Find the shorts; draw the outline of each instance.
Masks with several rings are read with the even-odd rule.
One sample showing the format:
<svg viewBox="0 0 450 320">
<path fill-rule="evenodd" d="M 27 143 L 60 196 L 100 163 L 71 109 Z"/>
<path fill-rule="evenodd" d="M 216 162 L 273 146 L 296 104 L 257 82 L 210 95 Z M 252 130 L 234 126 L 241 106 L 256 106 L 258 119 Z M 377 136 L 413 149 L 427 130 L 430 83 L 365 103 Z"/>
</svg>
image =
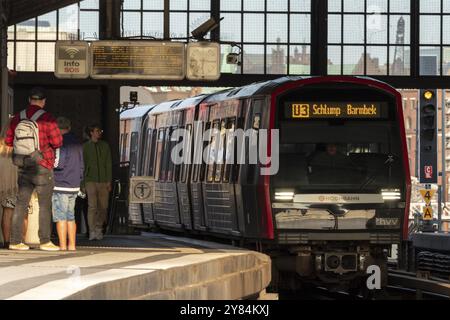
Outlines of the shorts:
<svg viewBox="0 0 450 320">
<path fill-rule="evenodd" d="M 54 222 L 71 221 L 75 221 L 75 204 L 77 195 L 75 194 L 53 193 L 52 200 L 52 204 L 53 220 Z"/>
<path fill-rule="evenodd" d="M 13 196 L 14 197 L 8 197 L 2 200 L 1 202 L 1 206 L 4 208 L 15 209 L 17 198 Z"/>
</svg>

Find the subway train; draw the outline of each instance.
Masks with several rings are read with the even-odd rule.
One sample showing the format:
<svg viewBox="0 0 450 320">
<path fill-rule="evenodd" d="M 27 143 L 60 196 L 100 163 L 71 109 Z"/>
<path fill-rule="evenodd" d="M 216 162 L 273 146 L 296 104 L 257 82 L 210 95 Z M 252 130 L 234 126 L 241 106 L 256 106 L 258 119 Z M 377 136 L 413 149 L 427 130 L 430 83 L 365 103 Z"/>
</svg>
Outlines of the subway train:
<svg viewBox="0 0 450 320">
<path fill-rule="evenodd" d="M 186 99 L 139 107 L 121 113 L 120 138 L 121 161 L 129 170 L 129 176 L 153 177 L 155 185 L 155 201 L 151 204 L 129 204 L 130 225 L 181 232 L 185 235 L 200 235 L 232 240 L 237 245 L 262 251 L 272 257 L 274 285 L 284 287 L 311 283 L 346 289 L 361 288 L 367 279 L 369 266 L 378 266 L 381 273 L 381 283 L 385 286 L 387 277 L 387 260 L 392 244 L 399 244 L 406 238 L 411 186 L 401 95 L 391 86 L 369 77 L 286 77 Z"/>
</svg>

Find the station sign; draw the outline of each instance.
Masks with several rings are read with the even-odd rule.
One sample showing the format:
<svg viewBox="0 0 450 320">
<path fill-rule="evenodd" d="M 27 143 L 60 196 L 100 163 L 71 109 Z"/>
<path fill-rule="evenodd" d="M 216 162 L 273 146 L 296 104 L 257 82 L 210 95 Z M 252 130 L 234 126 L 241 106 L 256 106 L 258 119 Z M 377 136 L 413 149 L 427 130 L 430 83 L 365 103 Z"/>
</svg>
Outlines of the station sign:
<svg viewBox="0 0 450 320">
<path fill-rule="evenodd" d="M 57 41 L 55 47 L 55 77 L 62 79 L 85 79 L 89 77 L 89 44 L 84 41 Z"/>
<path fill-rule="evenodd" d="M 187 67 L 186 76 L 188 80 L 208 80 L 212 81 L 220 79 L 220 46 L 218 43 L 206 42 L 194 42 L 192 43 L 188 43 L 187 48 L 187 62 L 186 69 Z"/>
<path fill-rule="evenodd" d="M 185 44 L 180 42 L 142 41 L 96 41 L 91 43 L 91 70 L 90 74 L 93 79 L 132 79 L 161 80 L 181 80 L 185 78 L 186 68 L 185 66 L 186 56 Z"/>
<path fill-rule="evenodd" d="M 138 176 L 130 178 L 129 199 L 129 204 L 150 204 L 155 202 L 155 183 L 154 178 L 148 177 L 139 177 Z"/>
</svg>

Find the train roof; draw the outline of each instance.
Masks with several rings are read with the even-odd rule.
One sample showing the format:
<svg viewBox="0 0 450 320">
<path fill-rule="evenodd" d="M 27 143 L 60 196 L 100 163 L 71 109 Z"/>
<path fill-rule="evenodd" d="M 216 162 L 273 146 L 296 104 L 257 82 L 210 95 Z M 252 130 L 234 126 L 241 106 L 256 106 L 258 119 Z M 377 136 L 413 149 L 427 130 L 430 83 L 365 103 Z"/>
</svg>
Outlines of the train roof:
<svg viewBox="0 0 450 320">
<path fill-rule="evenodd" d="M 200 95 L 182 100 L 181 103 L 175 105 L 170 109 L 175 110 L 182 110 L 190 107 L 195 106 L 199 104 L 205 100 L 209 95 L 203 94 L 204 95 Z"/>
<path fill-rule="evenodd" d="M 283 84 L 294 81 L 297 81 L 305 77 L 296 77 L 288 76 L 286 77 L 279 78 L 272 80 L 250 84 L 242 87 L 234 88 L 223 91 L 211 95 L 204 101 L 209 103 L 232 99 L 240 99 L 256 95 L 262 95 L 272 93 L 273 89 Z"/>
<path fill-rule="evenodd" d="M 143 117 L 153 108 L 156 106 L 154 105 L 139 105 L 134 108 L 129 110 L 124 111 L 120 116 L 120 119 L 123 120 L 138 118 Z"/>
<path fill-rule="evenodd" d="M 158 114 L 172 111 L 172 109 L 184 101 L 182 100 L 170 100 L 172 101 L 163 102 L 155 106 L 150 112 L 150 114 Z"/>
</svg>

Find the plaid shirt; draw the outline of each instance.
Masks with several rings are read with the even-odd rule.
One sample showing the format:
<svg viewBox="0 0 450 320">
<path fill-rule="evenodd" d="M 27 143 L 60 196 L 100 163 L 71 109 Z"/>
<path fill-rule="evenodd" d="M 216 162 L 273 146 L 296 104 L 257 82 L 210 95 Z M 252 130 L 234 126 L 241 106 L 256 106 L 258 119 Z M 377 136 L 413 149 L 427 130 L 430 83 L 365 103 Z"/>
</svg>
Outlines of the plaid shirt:
<svg viewBox="0 0 450 320">
<path fill-rule="evenodd" d="M 39 132 L 39 138 L 40 152 L 42 153 L 43 159 L 39 164 L 44 167 L 53 171 L 55 159 L 55 150 L 61 147 L 63 143 L 63 139 L 54 117 L 50 113 L 46 112 L 37 121 Z M 20 120 L 20 114 L 16 114 L 12 120 L 6 136 L 5 143 L 9 146 L 13 146 L 15 130 Z M 41 109 L 39 106 L 31 105 L 26 110 L 27 116 L 30 120 L 34 113 Z"/>
</svg>

